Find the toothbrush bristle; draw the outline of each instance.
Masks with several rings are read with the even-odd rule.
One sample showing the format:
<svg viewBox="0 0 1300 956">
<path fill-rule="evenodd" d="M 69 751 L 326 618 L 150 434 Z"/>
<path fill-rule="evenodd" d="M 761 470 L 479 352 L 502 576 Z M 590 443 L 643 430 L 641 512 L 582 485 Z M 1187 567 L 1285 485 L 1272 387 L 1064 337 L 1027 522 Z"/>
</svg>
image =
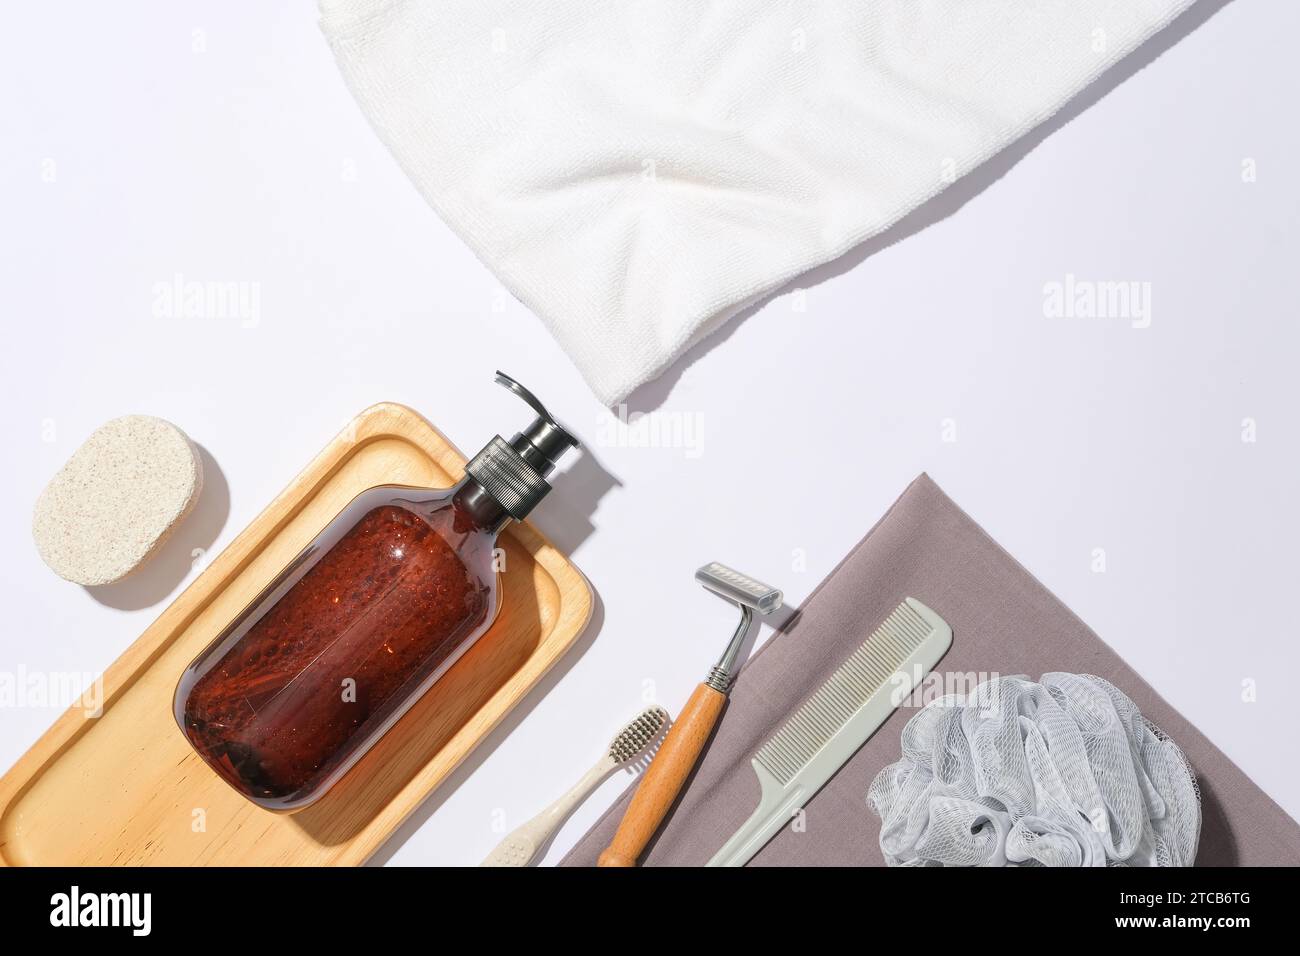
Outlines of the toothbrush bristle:
<svg viewBox="0 0 1300 956">
<path fill-rule="evenodd" d="M 639 756 L 656 738 L 668 719 L 668 714 L 661 706 L 651 706 L 642 712 L 621 730 L 611 742 L 607 753 L 618 763 L 625 763 Z"/>
<path fill-rule="evenodd" d="M 871 636 L 861 645 L 755 755 L 755 760 L 784 785 L 789 783 L 869 700 L 886 685 L 913 652 L 935 632 L 935 627 L 905 601 L 898 606 Z"/>
</svg>

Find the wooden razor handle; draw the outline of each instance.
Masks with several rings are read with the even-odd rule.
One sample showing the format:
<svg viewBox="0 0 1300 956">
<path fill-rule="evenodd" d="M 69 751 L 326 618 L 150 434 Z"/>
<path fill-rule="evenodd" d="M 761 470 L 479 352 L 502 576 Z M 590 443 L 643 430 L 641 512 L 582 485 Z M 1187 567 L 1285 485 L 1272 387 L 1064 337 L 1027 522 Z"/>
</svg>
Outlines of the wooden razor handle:
<svg viewBox="0 0 1300 956">
<path fill-rule="evenodd" d="M 668 812 L 691 773 L 716 724 L 727 696 L 703 682 L 696 689 L 666 736 L 644 775 L 610 845 L 601 854 L 597 862 L 599 867 L 633 867 Z"/>
</svg>

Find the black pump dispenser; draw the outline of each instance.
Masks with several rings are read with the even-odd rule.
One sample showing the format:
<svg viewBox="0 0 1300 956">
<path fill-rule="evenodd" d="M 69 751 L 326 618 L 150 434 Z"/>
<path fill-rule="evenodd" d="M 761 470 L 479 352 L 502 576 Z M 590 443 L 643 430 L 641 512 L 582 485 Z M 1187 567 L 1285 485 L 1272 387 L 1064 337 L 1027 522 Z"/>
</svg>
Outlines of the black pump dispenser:
<svg viewBox="0 0 1300 956">
<path fill-rule="evenodd" d="M 497 370 L 496 382 L 511 390 L 533 408 L 538 417 L 508 442 L 498 434 L 467 463 L 466 474 L 514 520 L 524 519 L 551 489 L 546 479 L 566 451 L 579 445 L 577 440 L 562 427 L 531 392 L 508 375 Z"/>
</svg>

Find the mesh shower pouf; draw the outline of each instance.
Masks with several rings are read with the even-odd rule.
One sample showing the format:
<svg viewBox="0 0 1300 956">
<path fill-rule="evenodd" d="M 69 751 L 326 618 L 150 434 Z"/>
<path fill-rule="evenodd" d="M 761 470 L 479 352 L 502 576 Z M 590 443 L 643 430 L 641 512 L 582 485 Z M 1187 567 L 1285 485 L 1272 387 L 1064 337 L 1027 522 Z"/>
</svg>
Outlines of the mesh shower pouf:
<svg viewBox="0 0 1300 956">
<path fill-rule="evenodd" d="M 1038 684 L 1023 677 L 996 678 L 982 683 L 969 696 L 950 695 L 929 703 L 906 724 L 902 736 L 902 759 L 881 771 L 870 787 L 867 803 L 881 819 L 880 846 L 889 865 L 1185 866 L 1195 860 L 1201 821 L 1199 792 L 1193 771 L 1177 745 L 1142 717 L 1134 702 L 1107 681 L 1091 675 L 1047 673 Z"/>
</svg>

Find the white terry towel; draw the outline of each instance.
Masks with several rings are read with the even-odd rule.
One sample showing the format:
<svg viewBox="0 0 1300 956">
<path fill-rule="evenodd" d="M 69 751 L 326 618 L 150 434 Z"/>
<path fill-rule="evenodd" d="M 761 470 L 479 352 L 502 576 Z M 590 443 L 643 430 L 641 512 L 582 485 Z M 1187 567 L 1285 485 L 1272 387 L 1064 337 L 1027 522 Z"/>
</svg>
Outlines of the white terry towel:
<svg viewBox="0 0 1300 956">
<path fill-rule="evenodd" d="M 322 27 L 361 108 L 432 206 L 520 300 L 542 318 L 605 404 L 616 404 L 742 308 L 882 230 L 1050 115 L 1088 83 L 1190 5 L 1189 0 L 624 0 L 320 0 Z"/>
</svg>

